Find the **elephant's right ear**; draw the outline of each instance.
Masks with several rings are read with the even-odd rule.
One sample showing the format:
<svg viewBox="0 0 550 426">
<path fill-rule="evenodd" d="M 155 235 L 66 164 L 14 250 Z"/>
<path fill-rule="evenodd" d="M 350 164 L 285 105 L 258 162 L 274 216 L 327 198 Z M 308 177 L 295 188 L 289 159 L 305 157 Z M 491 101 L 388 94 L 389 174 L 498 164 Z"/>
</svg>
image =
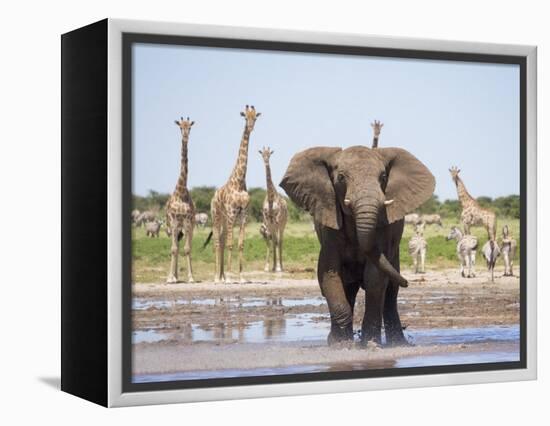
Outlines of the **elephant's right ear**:
<svg viewBox="0 0 550 426">
<path fill-rule="evenodd" d="M 317 147 L 308 149 L 297 154 L 293 157 L 280 184 L 293 202 L 313 215 L 315 222 L 334 229 L 341 229 L 341 214 L 336 200 L 336 196 L 330 174 L 331 160 L 342 148 Z"/>
</svg>

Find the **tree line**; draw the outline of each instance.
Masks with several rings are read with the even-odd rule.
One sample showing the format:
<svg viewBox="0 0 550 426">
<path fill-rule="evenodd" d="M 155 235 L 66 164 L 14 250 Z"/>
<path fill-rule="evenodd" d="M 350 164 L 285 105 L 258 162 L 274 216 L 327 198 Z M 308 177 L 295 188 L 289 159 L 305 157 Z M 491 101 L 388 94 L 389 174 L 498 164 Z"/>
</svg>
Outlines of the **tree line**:
<svg viewBox="0 0 550 426">
<path fill-rule="evenodd" d="M 476 199 L 481 207 L 489 209 L 495 212 L 498 217 L 503 217 L 519 219 L 520 215 L 520 199 L 519 195 L 510 195 L 506 196 L 494 198 L 486 196 L 481 196 Z M 462 209 L 459 200 L 445 200 L 441 202 L 437 195 L 431 195 L 433 196 L 418 209 L 418 213 L 425 214 L 439 214 L 445 218 L 459 218 Z"/>
<path fill-rule="evenodd" d="M 478 197 L 477 200 L 481 206 L 493 210 L 497 216 L 520 219 L 520 198 L 518 194 L 494 198 L 484 196 Z M 461 207 L 459 200 L 448 200 L 440 201 L 437 195 L 433 196 L 416 211 L 422 214 L 439 214 L 445 218 L 459 218 Z M 133 195 L 133 207 L 141 211 L 150 210 L 161 211 L 164 207 L 170 194 L 150 190 L 146 196 Z M 210 202 L 217 188 L 208 186 L 193 187 L 190 192 L 196 211 L 210 213 Z M 250 200 L 249 215 L 251 219 L 258 222 L 262 221 L 262 208 L 266 190 L 260 187 L 249 188 Z M 288 205 L 289 217 L 290 221 L 299 221 L 306 220 L 311 216 L 294 204 L 290 199 L 286 198 Z"/>
<path fill-rule="evenodd" d="M 140 210 L 140 211 L 149 210 L 159 211 L 164 208 L 170 194 L 160 193 L 151 189 L 147 196 L 133 195 L 133 208 Z M 196 212 L 205 212 L 210 214 L 210 203 L 214 195 L 216 188 L 209 186 L 194 187 L 189 191 L 194 204 Z M 263 221 L 262 212 L 263 202 L 266 195 L 266 190 L 260 187 L 248 188 L 250 197 L 249 214 L 249 218 L 258 222 Z M 290 199 L 286 198 L 288 205 L 289 221 L 300 221 L 308 219 L 310 214 L 297 207 Z"/>
</svg>

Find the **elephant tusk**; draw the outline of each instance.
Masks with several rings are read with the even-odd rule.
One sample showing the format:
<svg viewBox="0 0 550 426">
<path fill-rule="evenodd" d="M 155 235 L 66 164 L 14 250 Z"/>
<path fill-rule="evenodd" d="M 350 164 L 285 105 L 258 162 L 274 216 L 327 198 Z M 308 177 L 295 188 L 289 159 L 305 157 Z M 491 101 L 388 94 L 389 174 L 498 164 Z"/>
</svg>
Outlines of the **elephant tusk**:
<svg viewBox="0 0 550 426">
<path fill-rule="evenodd" d="M 384 205 L 386 206 L 391 205 L 394 201 L 394 199 L 390 199 L 392 200 L 388 200 L 384 201 Z"/>
<path fill-rule="evenodd" d="M 351 200 L 346 198 L 345 200 L 344 198 L 344 204 L 347 208 L 348 207 L 351 205 Z"/>
</svg>

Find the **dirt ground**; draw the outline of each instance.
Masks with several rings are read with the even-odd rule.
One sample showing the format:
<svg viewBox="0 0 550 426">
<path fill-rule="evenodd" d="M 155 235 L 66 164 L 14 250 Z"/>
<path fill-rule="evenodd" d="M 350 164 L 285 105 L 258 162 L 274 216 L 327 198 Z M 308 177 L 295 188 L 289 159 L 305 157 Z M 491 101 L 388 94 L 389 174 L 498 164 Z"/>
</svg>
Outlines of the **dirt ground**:
<svg viewBox="0 0 550 426">
<path fill-rule="evenodd" d="M 465 345 L 459 343 L 403 348 L 360 350 L 345 348 L 327 349 L 325 341 L 298 342 L 290 336 L 277 340 L 269 340 L 291 324 L 299 331 L 300 322 L 306 317 L 309 331 L 317 325 L 326 327 L 329 322 L 327 304 L 321 296 L 317 281 L 283 279 L 274 274 L 254 273 L 246 284 L 183 283 L 170 285 L 156 283 L 138 283 L 133 286 L 134 303 L 133 316 L 134 333 L 148 333 L 153 331 L 163 338 L 134 342 L 134 374 L 147 374 L 191 370 L 273 367 L 294 364 L 328 364 L 337 369 L 359 362 L 382 363 L 391 362 L 397 357 L 454 352 L 462 352 L 509 349 L 509 344 L 500 343 Z M 495 283 L 491 283 L 487 271 L 478 271 L 477 278 L 461 279 L 456 269 L 414 275 L 411 271 L 402 271 L 409 282 L 409 287 L 400 289 L 398 304 L 402 322 L 406 330 L 433 329 L 463 329 L 475 327 L 515 325 L 519 323 L 519 278 L 496 275 Z M 354 315 L 354 329 L 359 329 L 364 311 L 364 292 L 360 289 Z M 246 341 L 246 331 L 261 323 L 263 328 L 260 341 Z M 209 335 L 210 339 L 200 340 L 202 335 Z"/>
</svg>

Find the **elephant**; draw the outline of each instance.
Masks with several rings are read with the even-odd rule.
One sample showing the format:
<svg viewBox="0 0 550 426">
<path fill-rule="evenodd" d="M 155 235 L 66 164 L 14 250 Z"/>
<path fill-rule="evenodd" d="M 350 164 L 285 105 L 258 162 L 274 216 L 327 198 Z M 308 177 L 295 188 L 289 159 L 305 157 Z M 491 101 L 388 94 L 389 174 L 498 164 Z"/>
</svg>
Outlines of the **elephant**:
<svg viewBox="0 0 550 426">
<path fill-rule="evenodd" d="M 435 179 L 424 163 L 402 148 L 381 148 L 373 149 L 363 146 L 355 146 L 344 149 L 336 147 L 314 147 L 298 153 L 292 158 L 280 184 L 292 201 L 312 215 L 320 247 L 317 276 L 322 295 L 326 298 L 330 314 L 331 326 L 327 341 L 329 345 L 340 344 L 349 344 L 353 342 L 353 314 L 356 297 L 360 288 L 365 289 L 365 312 L 361 329 L 361 342 L 365 347 L 370 341 L 382 345 L 381 330 L 383 321 L 387 345 L 407 345 L 397 307 L 398 287 L 408 285 L 407 280 L 400 275 L 399 246 L 404 227 L 404 216 L 417 208 L 431 196 L 435 188 Z"/>
</svg>

